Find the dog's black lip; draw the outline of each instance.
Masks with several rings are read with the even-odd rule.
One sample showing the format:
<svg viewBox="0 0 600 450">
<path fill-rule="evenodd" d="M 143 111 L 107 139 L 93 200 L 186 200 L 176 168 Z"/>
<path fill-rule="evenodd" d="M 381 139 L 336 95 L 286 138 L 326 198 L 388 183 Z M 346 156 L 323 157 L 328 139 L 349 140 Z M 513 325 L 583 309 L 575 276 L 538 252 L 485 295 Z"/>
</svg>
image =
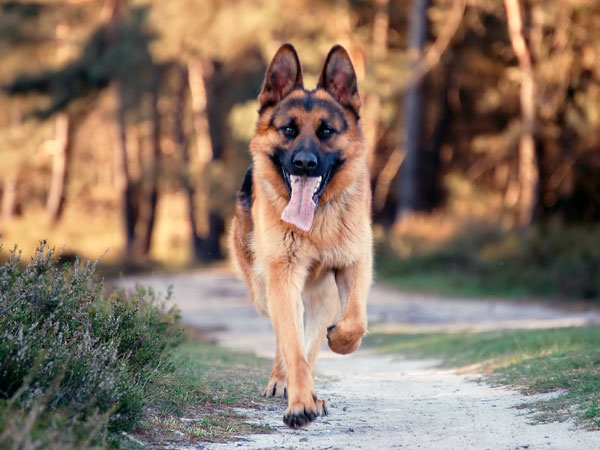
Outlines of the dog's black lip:
<svg viewBox="0 0 600 450">
<path fill-rule="evenodd" d="M 288 194 L 290 197 L 291 198 L 292 191 L 291 184 L 291 180 L 290 176 L 285 169 L 281 166 L 280 169 L 283 178 L 285 183 Z"/>
<path fill-rule="evenodd" d="M 333 166 L 330 166 L 323 176 L 317 192 L 314 193 L 313 197 L 313 201 L 318 205 L 321 197 L 323 194 L 328 185 L 331 178 L 331 175 L 333 171 Z"/>
<path fill-rule="evenodd" d="M 332 175 L 334 167 L 332 165 L 325 173 L 322 177 L 318 190 L 313 195 L 313 199 L 314 203 L 318 205 L 321 197 L 328 185 Z M 286 187 L 291 198 L 291 190 L 292 192 L 290 174 L 281 166 L 281 170 Z"/>
<path fill-rule="evenodd" d="M 313 197 L 314 202 L 318 205 L 321 197 L 329 184 L 333 176 L 342 165 L 344 164 L 345 160 L 343 159 L 339 159 L 331 165 L 324 174 L 319 188 Z"/>
<path fill-rule="evenodd" d="M 340 167 L 344 165 L 345 161 L 346 160 L 338 158 L 330 165 L 322 176 L 322 179 L 318 190 L 313 195 L 313 201 L 318 205 L 321 197 L 329 184 L 333 176 Z M 284 167 L 277 156 L 274 154 L 269 156 L 274 165 L 278 168 L 284 181 L 284 184 L 288 192 L 289 197 L 291 198 L 292 192 L 290 173 Z"/>
</svg>

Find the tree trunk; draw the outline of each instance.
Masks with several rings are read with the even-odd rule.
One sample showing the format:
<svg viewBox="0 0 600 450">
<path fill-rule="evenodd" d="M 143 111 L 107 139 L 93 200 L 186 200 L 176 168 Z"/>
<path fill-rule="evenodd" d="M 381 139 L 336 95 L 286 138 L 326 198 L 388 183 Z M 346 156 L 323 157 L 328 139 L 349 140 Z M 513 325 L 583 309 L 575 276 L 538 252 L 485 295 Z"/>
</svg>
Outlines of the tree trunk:
<svg viewBox="0 0 600 450">
<path fill-rule="evenodd" d="M 209 133 L 209 127 L 206 106 L 207 108 L 207 96 L 205 78 L 205 73 L 202 61 L 198 57 L 188 64 L 188 80 L 192 103 L 194 126 L 196 140 L 197 162 L 198 166 L 203 169 L 209 164 L 213 157 L 213 151 Z"/>
<path fill-rule="evenodd" d="M 518 59 L 521 72 L 520 101 L 521 111 L 521 132 L 519 146 L 519 190 L 518 221 L 521 226 L 528 226 L 535 220 L 535 213 L 538 205 L 539 171 L 534 139 L 535 127 L 535 106 L 536 90 L 530 53 L 522 32 L 523 27 L 519 0 L 505 0 L 505 6 L 507 14 L 509 35 L 514 52 Z"/>
<path fill-rule="evenodd" d="M 119 85 L 115 82 L 114 87 L 115 96 L 118 104 L 116 114 L 116 126 L 117 130 L 115 144 L 115 179 L 118 190 L 121 196 L 121 203 L 125 232 L 125 255 L 128 257 L 132 255 L 135 237 L 135 225 L 137 216 L 134 198 L 134 191 L 130 177 L 127 148 L 127 128 L 121 90 Z"/>
<path fill-rule="evenodd" d="M 194 253 L 196 260 L 209 261 L 216 260 L 222 257 L 219 240 L 224 229 L 222 222 L 217 213 L 210 210 L 209 195 L 210 186 L 208 178 L 208 167 L 214 155 L 209 133 L 209 125 L 207 113 L 207 96 L 205 78 L 205 71 L 201 60 L 197 58 L 189 63 L 187 68 L 188 82 L 192 102 L 193 120 L 196 142 L 196 151 L 195 158 L 190 158 L 189 149 L 187 157 L 188 173 L 188 196 L 190 208 L 190 215 L 195 215 L 190 223 L 194 228 L 193 232 Z"/>
<path fill-rule="evenodd" d="M 387 56 L 388 44 L 389 12 L 389 0 L 374 0 L 376 10 L 373 25 L 372 39 L 373 49 L 377 58 L 384 58 Z"/>
<path fill-rule="evenodd" d="M 430 104 L 424 115 L 434 124 L 431 134 L 427 134 L 427 144 L 423 145 L 423 156 L 421 160 L 421 167 L 419 172 L 420 180 L 420 193 L 421 199 L 420 210 L 430 211 L 440 205 L 442 197 L 442 188 L 440 180 L 441 156 L 441 150 L 452 119 L 452 112 L 448 101 L 448 97 L 453 69 L 451 62 L 444 68 L 444 73 L 438 74 L 439 78 L 434 81 L 434 73 L 430 79 L 430 86 L 440 86 L 440 92 L 431 92 L 431 96 L 440 98 L 437 102 Z"/>
<path fill-rule="evenodd" d="M 188 214 L 190 226 L 190 233 L 194 259 L 198 260 L 198 253 L 201 246 L 201 239 L 197 232 L 195 204 L 195 189 L 191 177 L 189 142 L 186 135 L 184 127 L 185 108 L 188 86 L 188 72 L 185 66 L 181 65 L 176 68 L 180 80 L 175 99 L 173 123 L 174 127 L 173 133 L 176 144 L 181 154 L 182 163 L 181 178 L 188 202 Z"/>
<path fill-rule="evenodd" d="M 73 133 L 73 124 L 69 117 L 66 113 L 60 113 L 56 120 L 56 127 L 54 143 L 54 149 L 51 182 L 46 204 L 46 209 L 47 219 L 49 223 L 54 224 L 59 220 L 63 210 L 65 195 L 65 189 L 67 178 L 68 165 Z"/>
<path fill-rule="evenodd" d="M 136 199 L 136 193 L 131 180 L 128 157 L 126 111 L 123 88 L 121 81 L 115 80 L 112 86 L 116 106 L 115 110 L 116 125 L 115 142 L 115 184 L 121 196 L 121 204 L 125 237 L 125 257 L 130 259 L 133 254 L 135 241 L 135 225 L 137 221 L 138 211 Z M 105 0 L 102 11 L 102 19 L 107 22 L 109 43 L 116 46 L 118 37 L 117 29 L 121 16 L 121 0 Z"/>
<path fill-rule="evenodd" d="M 406 154 L 403 164 L 399 187 L 400 191 L 400 207 L 396 215 L 396 221 L 401 220 L 403 216 L 418 211 L 422 204 L 421 197 L 421 186 L 419 173 L 421 164 L 422 153 L 420 148 L 422 131 L 423 97 L 422 91 L 423 81 L 421 77 L 415 82 L 408 87 L 405 96 L 404 113 Z M 414 0 L 411 18 L 409 39 L 411 63 L 411 70 L 415 70 L 422 55 L 426 39 L 428 26 L 426 13 L 430 0 Z"/>
<path fill-rule="evenodd" d="M 187 69 L 189 90 L 191 97 L 196 149 L 195 155 L 190 157 L 190 174 L 194 176 L 190 178 L 195 188 L 193 197 L 194 205 L 196 233 L 203 238 L 209 234 L 209 213 L 208 196 L 209 184 L 207 179 L 208 171 L 208 166 L 213 156 L 213 151 L 209 133 L 209 128 L 206 108 L 207 100 L 203 64 L 198 58 L 189 63 Z"/>
<path fill-rule="evenodd" d="M 5 221 L 11 221 L 16 214 L 17 206 L 17 199 L 18 175 L 17 173 L 13 173 L 4 180 L 3 187 L 2 203 L 1 207 L 2 213 L 2 219 Z"/>
<path fill-rule="evenodd" d="M 375 156 L 379 133 L 379 117 L 381 106 L 381 100 L 378 92 L 372 92 L 366 96 L 364 106 L 363 118 L 365 139 L 369 169 L 372 169 L 375 163 Z M 389 11 L 389 0 L 374 0 L 376 11 L 373 23 L 372 38 L 372 54 L 375 64 L 382 60 L 387 56 L 388 45 Z M 369 65 L 373 67 L 373 62 Z"/>
<path fill-rule="evenodd" d="M 151 117 L 152 129 L 150 139 L 150 166 L 146 176 L 149 178 L 141 185 L 146 185 L 146 189 L 141 193 L 143 200 L 137 226 L 139 232 L 136 238 L 138 242 L 136 246 L 136 256 L 143 258 L 147 258 L 149 254 L 151 247 L 152 236 L 154 228 L 158 198 L 158 189 L 159 163 L 161 151 L 160 136 L 160 113 L 158 105 L 159 97 L 159 78 L 157 73 L 153 73 L 154 78 L 152 88 Z"/>
<path fill-rule="evenodd" d="M 181 180 L 187 196 L 192 248 L 194 260 L 205 262 L 221 258 L 219 240 L 224 228 L 219 226 L 218 216 L 210 213 L 205 218 L 208 230 L 208 234 L 201 234 L 199 230 L 198 221 L 197 183 L 198 177 L 193 168 L 189 142 L 184 127 L 185 108 L 187 93 L 190 86 L 188 68 L 181 65 L 178 69 L 180 80 L 180 84 L 176 96 L 176 101 L 174 115 L 174 134 L 177 145 L 181 153 L 183 167 L 181 173 Z"/>
<path fill-rule="evenodd" d="M 195 187 L 191 178 L 190 148 L 184 127 L 185 107 L 188 88 L 188 69 L 184 66 L 177 66 L 180 82 L 176 96 L 176 102 L 174 110 L 174 133 L 175 140 L 181 154 L 182 162 L 181 179 L 186 195 L 188 202 L 188 214 L 190 226 L 190 232 L 194 260 L 200 260 L 202 256 L 202 239 L 198 233 L 198 229 L 196 221 Z"/>
</svg>

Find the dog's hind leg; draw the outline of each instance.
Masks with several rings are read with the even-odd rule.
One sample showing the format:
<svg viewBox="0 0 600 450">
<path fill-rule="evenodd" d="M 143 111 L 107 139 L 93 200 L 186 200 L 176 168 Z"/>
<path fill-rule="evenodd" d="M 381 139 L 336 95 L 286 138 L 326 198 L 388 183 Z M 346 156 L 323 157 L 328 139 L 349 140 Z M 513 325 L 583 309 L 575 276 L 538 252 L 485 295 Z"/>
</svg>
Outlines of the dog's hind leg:
<svg viewBox="0 0 600 450">
<path fill-rule="evenodd" d="M 250 288 L 251 297 L 254 299 L 256 294 L 254 291 L 253 268 L 255 256 L 252 246 L 253 225 L 251 215 L 252 181 L 252 165 L 247 172 L 242 188 L 238 193 L 233 216 L 229 241 L 229 245 L 233 263 L 237 270 L 243 277 Z"/>
<path fill-rule="evenodd" d="M 326 335 L 327 327 L 332 324 L 337 314 L 339 307 L 339 297 L 334 275 L 332 272 L 328 272 L 316 282 L 311 283 L 307 283 L 304 293 L 304 302 L 305 310 L 304 314 L 305 336 L 305 343 L 307 351 L 307 357 L 313 376 L 315 377 L 316 363 L 320 349 Z"/>
<path fill-rule="evenodd" d="M 287 397 L 287 377 L 284 359 L 280 347 L 279 342 L 277 342 L 273 367 L 269 381 L 263 393 L 263 396 L 270 397 L 281 397 L 279 398 Z"/>
</svg>

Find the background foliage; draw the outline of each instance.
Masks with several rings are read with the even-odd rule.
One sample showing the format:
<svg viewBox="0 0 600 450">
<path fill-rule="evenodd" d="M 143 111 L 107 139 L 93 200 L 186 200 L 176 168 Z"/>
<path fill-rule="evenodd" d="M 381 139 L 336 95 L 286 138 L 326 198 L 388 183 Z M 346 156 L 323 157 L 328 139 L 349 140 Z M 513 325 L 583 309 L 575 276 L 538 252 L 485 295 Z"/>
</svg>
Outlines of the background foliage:
<svg viewBox="0 0 600 450">
<path fill-rule="evenodd" d="M 413 258 L 434 258 L 440 272 L 457 271 L 472 278 L 485 271 L 512 269 L 501 275 L 509 285 L 522 266 L 546 268 L 566 286 L 575 272 L 574 288 L 552 287 L 550 294 L 597 298 L 600 261 L 595 252 L 562 243 L 596 241 L 600 211 L 600 41 L 600 7 L 595 0 L 414 0 L 408 3 L 385 0 L 310 1 L 123 0 L 53 1 L 5 1 L 0 4 L 0 102 L 0 169 L 2 209 L 0 228 L 5 243 L 17 243 L 32 254 L 40 237 L 67 246 L 67 253 L 93 258 L 110 247 L 105 263 L 144 265 L 151 261 L 174 267 L 224 258 L 223 242 L 235 194 L 249 161 L 248 146 L 256 117 L 256 100 L 267 63 L 281 43 L 291 41 L 300 52 L 307 87 L 313 87 L 328 49 L 336 42 L 346 46 L 354 60 L 363 104 L 361 113 L 371 168 L 377 236 L 391 261 L 410 265 Z M 465 265 L 441 256 L 448 248 L 461 249 Z M 491 260 L 478 249 L 495 247 Z M 530 236 L 538 236 L 534 245 L 544 255 L 537 259 Z M 516 21 L 514 4 L 522 26 L 510 27 Z M 491 241 L 469 240 L 487 235 Z M 520 36 L 524 48 L 514 45 Z M 414 235 L 423 242 L 414 246 Z"/>
</svg>

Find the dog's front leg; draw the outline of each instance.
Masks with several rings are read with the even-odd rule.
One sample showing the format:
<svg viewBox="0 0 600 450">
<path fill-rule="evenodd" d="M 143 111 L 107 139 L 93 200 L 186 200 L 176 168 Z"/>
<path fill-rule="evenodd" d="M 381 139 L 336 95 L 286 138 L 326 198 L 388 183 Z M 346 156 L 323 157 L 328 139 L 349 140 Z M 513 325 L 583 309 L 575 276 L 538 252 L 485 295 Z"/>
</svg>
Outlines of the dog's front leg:
<svg viewBox="0 0 600 450">
<path fill-rule="evenodd" d="M 268 269 L 267 278 L 267 296 L 269 311 L 275 330 L 278 343 L 286 365 L 287 381 L 288 407 L 284 414 L 283 420 L 290 427 L 297 428 L 305 425 L 316 418 L 319 413 L 317 401 L 314 391 L 314 382 L 309 365 L 306 359 L 304 344 L 303 305 L 301 294 L 306 277 L 306 270 L 298 265 L 291 265 L 287 260 L 271 264 Z"/>
<path fill-rule="evenodd" d="M 350 266 L 341 268 L 336 271 L 336 281 L 344 314 L 338 323 L 328 328 L 327 337 L 329 346 L 335 353 L 346 354 L 355 351 L 360 345 L 367 328 L 367 313 L 366 308 L 367 298 L 372 279 L 372 257 L 370 252 Z"/>
</svg>

